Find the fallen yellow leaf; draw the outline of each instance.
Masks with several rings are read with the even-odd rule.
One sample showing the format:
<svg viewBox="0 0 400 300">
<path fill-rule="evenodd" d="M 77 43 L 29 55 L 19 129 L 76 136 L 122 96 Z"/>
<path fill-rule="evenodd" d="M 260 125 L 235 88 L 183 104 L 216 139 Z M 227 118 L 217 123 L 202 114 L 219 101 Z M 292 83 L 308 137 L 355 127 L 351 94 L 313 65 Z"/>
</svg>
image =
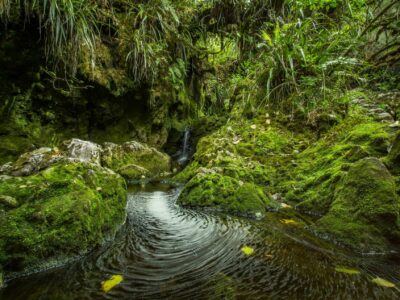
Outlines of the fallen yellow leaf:
<svg viewBox="0 0 400 300">
<path fill-rule="evenodd" d="M 281 203 L 281 207 L 284 208 L 292 208 L 292 206 L 285 203 Z"/>
<path fill-rule="evenodd" d="M 298 222 L 292 219 L 283 219 L 279 220 L 282 221 L 280 222 L 286 225 L 295 225 L 299 224 Z"/>
<path fill-rule="evenodd" d="M 254 249 L 253 248 L 248 246 L 244 246 L 241 250 L 245 255 L 249 255 L 248 256 L 253 254 L 254 253 Z"/>
<path fill-rule="evenodd" d="M 360 274 L 360 271 L 356 269 L 349 268 L 344 266 L 336 266 L 335 269 L 336 272 L 344 273 L 352 275 L 355 275 Z"/>
<path fill-rule="evenodd" d="M 102 290 L 106 293 L 108 292 L 117 285 L 123 281 L 123 276 L 121 275 L 113 275 L 107 280 L 102 282 Z"/>
<path fill-rule="evenodd" d="M 378 277 L 377 277 L 372 280 L 372 282 L 373 282 L 378 285 L 384 287 L 391 288 L 395 287 L 395 284 L 382 278 Z"/>
</svg>

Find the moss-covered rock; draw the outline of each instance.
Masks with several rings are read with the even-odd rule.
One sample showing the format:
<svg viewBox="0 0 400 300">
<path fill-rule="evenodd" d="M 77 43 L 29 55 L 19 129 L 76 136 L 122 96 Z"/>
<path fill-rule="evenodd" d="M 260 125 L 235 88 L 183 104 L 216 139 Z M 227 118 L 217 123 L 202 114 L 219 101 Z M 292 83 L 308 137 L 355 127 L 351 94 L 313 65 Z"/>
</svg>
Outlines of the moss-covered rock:
<svg viewBox="0 0 400 300">
<path fill-rule="evenodd" d="M 299 212 L 317 216 L 319 220 L 312 228 L 358 250 L 375 249 L 387 250 L 398 235 L 398 206 L 395 182 L 383 164 L 377 159 L 366 159 L 370 157 L 376 157 L 388 164 L 391 170 L 397 167 L 396 140 L 388 154 L 394 133 L 387 124 L 377 122 L 355 110 L 342 120 L 338 120 L 323 132 L 316 133 L 303 125 L 290 125 L 281 117 L 270 112 L 253 115 L 251 120 L 233 116 L 226 124 L 213 133 L 200 139 L 192 162 L 180 173 L 174 177 L 177 181 L 186 182 L 178 203 L 194 206 L 214 206 L 233 212 L 241 213 L 247 210 L 259 210 L 263 201 L 265 207 L 273 207 L 279 203 L 264 202 L 265 198 L 256 196 L 260 190 L 266 195 L 282 195 L 278 201 L 290 204 Z M 249 183 L 254 193 L 246 192 L 247 197 L 243 196 L 242 191 Z M 365 175 L 356 175 L 362 168 L 366 168 Z M 366 185 L 368 177 L 375 177 L 371 181 L 371 186 Z M 384 214 L 391 211 L 390 217 Z M 352 188 L 352 192 L 343 192 Z M 294 128 L 290 133 L 287 128 Z M 344 206 L 344 210 L 337 209 Z"/>
<path fill-rule="evenodd" d="M 400 175 L 400 131 L 395 137 L 393 142 L 390 148 L 390 150 L 389 154 L 387 158 L 387 162 L 392 172 L 397 175 Z"/>
<path fill-rule="evenodd" d="M 104 143 L 101 159 L 102 165 L 111 169 L 119 173 L 128 179 L 139 179 L 142 175 L 154 177 L 164 172 L 170 172 L 170 157 L 156 149 L 134 141 L 119 145 L 111 143 Z"/>
<path fill-rule="evenodd" d="M 17 201 L 11 201 L 13 205 L 0 215 L 0 263 L 4 268 L 5 272 L 18 272 L 33 268 L 42 268 L 51 263 L 76 255 L 84 253 L 103 243 L 106 238 L 113 236 L 125 218 L 126 188 L 124 180 L 118 175 L 110 170 L 92 164 L 72 161 L 68 163 L 59 162 L 35 174 L 23 177 L 11 177 L 0 182 L 0 193 Z"/>
<path fill-rule="evenodd" d="M 275 208 L 279 206 L 266 196 L 275 192 L 273 188 L 279 181 L 284 172 L 282 168 L 279 172 L 277 167 L 290 165 L 291 154 L 296 146 L 295 136 L 281 126 L 278 121 L 272 120 L 269 113 L 262 113 L 251 120 L 245 119 L 239 114 L 223 126 L 213 133 L 200 139 L 197 145 L 197 149 L 192 162 L 180 173 L 173 178 L 181 182 L 187 182 L 180 198 L 180 203 L 184 205 L 217 207 L 233 213 L 241 214 L 263 212 L 268 208 Z"/>
<path fill-rule="evenodd" d="M 253 183 L 245 183 L 231 177 L 222 175 L 211 171 L 207 173 L 199 173 L 188 182 L 179 197 L 178 203 L 184 206 L 199 207 L 213 207 L 236 214 L 253 216 L 263 214 L 269 208 L 275 208 L 278 206 L 265 195 L 262 189 Z"/>
<path fill-rule="evenodd" d="M 391 137 L 387 125 L 376 122 L 367 117 L 358 115 L 350 116 L 334 127 L 316 142 L 309 146 L 295 157 L 296 165 L 289 169 L 288 175 L 280 184 L 280 189 L 285 193 L 285 197 L 289 200 L 297 203 L 297 209 L 304 212 L 322 216 L 328 212 L 334 199 L 335 187 L 354 162 L 366 157 L 373 156 L 382 157 L 387 155 L 387 148 L 390 143 Z"/>
<path fill-rule="evenodd" d="M 400 204 L 400 200 L 397 194 L 394 179 L 381 161 L 376 158 L 366 158 L 359 161 L 352 166 L 348 172 L 338 184 L 334 194 L 334 200 L 328 213 L 316 223 L 316 227 L 320 230 L 332 234 L 334 238 L 350 246 L 360 250 L 387 250 L 389 242 L 395 240 L 400 241 L 400 229 L 399 224 Z"/>
</svg>

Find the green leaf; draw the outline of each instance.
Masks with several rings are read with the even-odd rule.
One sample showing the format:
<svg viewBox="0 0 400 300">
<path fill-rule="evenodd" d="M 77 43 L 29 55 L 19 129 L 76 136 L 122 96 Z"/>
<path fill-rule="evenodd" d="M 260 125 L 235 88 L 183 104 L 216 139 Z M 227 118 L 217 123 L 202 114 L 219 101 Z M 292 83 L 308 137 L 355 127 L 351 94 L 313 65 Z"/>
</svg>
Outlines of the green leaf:
<svg viewBox="0 0 400 300">
<path fill-rule="evenodd" d="M 344 266 L 336 266 L 335 269 L 336 272 L 344 273 L 352 275 L 356 275 L 360 274 L 360 271 L 356 269 L 351 268 Z"/>
<path fill-rule="evenodd" d="M 270 36 L 266 31 L 262 31 L 262 36 L 265 41 L 271 46 L 272 46 L 272 40 Z"/>
<path fill-rule="evenodd" d="M 254 253 L 254 249 L 252 247 L 248 246 L 244 246 L 241 250 L 245 255 L 249 256 L 253 254 Z"/>
<path fill-rule="evenodd" d="M 372 282 L 373 282 L 378 285 L 384 287 L 390 288 L 394 288 L 396 285 L 393 283 L 382 278 L 378 277 L 377 277 L 372 280 Z"/>
</svg>

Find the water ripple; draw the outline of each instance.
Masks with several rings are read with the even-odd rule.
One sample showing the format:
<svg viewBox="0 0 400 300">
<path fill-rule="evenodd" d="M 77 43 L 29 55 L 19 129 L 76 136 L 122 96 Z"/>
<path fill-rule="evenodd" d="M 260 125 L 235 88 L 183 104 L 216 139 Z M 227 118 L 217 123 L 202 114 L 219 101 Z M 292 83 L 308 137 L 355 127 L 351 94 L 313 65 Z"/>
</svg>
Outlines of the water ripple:
<svg viewBox="0 0 400 300">
<path fill-rule="evenodd" d="M 335 250 L 325 248 L 317 242 L 283 229 L 270 220 L 253 221 L 180 208 L 175 204 L 180 189 L 163 186 L 154 187 L 150 186 L 144 189 L 136 189 L 129 194 L 127 206 L 127 221 L 112 244 L 106 246 L 84 259 L 69 266 L 16 280 L 0 293 L 1 299 L 193 299 L 395 299 L 400 297 L 398 289 L 385 289 L 372 284 L 371 279 L 375 276 L 380 276 L 399 284 L 400 276 L 398 257 L 383 258 L 358 258 Z M 101 292 L 100 283 L 114 274 L 121 274 L 125 280 L 107 294 Z M 352 276 L 333 271 L 338 264 L 356 267 L 362 271 L 360 275 Z M 255 249 L 254 254 L 249 256 L 242 253 L 241 248 L 246 245 Z"/>
</svg>

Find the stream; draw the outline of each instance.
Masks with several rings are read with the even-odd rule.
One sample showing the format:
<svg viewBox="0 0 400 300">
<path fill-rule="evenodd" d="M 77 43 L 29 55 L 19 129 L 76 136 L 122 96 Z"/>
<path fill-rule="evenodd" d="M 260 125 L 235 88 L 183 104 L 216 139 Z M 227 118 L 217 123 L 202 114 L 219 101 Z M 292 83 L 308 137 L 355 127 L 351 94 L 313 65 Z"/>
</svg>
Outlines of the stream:
<svg viewBox="0 0 400 300">
<path fill-rule="evenodd" d="M 400 259 L 398 255 L 386 256 L 359 256 L 314 237 L 303 229 L 281 223 L 279 213 L 268 214 L 264 220 L 250 220 L 209 212 L 181 208 L 175 204 L 181 189 L 162 183 L 130 187 L 128 198 L 126 222 L 119 232 L 115 240 L 85 257 L 66 266 L 14 280 L 0 293 L 0 299 L 183 299 L 400 299 Z M 101 282 L 116 274 L 123 276 L 123 281 L 106 293 L 101 290 Z M 396 288 L 385 288 L 371 281 L 378 276 L 397 284 Z M 351 274 L 334 271 L 338 265 L 359 269 L 359 274 Z M 242 251 L 245 246 L 255 250 L 250 254 Z"/>
</svg>

